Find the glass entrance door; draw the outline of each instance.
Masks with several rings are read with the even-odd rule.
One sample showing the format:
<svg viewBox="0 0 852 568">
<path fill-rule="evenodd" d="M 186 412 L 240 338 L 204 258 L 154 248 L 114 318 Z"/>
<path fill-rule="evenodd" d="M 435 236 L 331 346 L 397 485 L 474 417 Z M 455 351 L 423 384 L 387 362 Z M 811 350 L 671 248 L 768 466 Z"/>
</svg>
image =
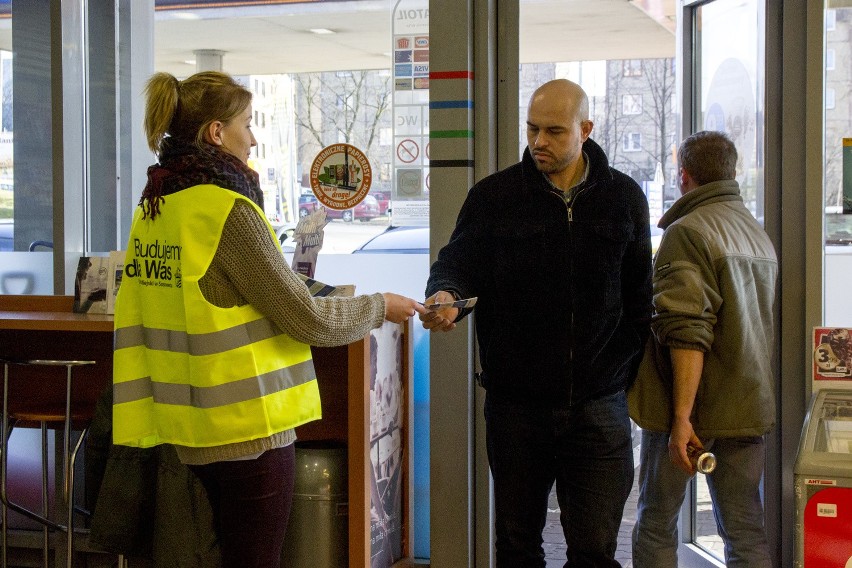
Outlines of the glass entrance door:
<svg viewBox="0 0 852 568">
<path fill-rule="evenodd" d="M 675 16 L 673 4 L 654 1 L 596 3 L 593 10 L 572 2 L 519 0 L 518 158 L 526 147 L 526 123 L 529 98 L 538 86 L 553 79 L 568 79 L 580 85 L 588 95 L 590 116 L 593 126 L 591 137 L 605 152 L 610 166 L 630 176 L 646 191 L 651 207 L 652 244 L 658 245 L 662 232 L 657 226 L 659 218 L 675 199 L 676 192 L 673 152 L 679 119 L 675 96 L 676 74 L 675 55 L 676 51 Z M 624 510 L 615 558 L 624 566 L 632 566 L 631 533 L 635 524 L 638 487 L 640 429 L 634 425 L 633 434 L 634 466 L 634 484 Z M 566 547 L 560 520 L 560 509 L 554 488 L 550 495 L 542 545 L 548 566 L 562 565 L 566 557 Z M 508 145 L 512 141 L 505 136 L 501 139 Z"/>
<path fill-rule="evenodd" d="M 682 70 L 680 100 L 683 107 L 683 136 L 702 130 L 714 130 L 726 132 L 736 145 L 738 154 L 737 177 L 745 204 L 761 224 L 764 219 L 764 174 L 763 170 L 764 126 L 763 102 L 764 96 L 763 10 L 758 0 L 715 0 L 710 2 L 685 3 L 679 23 Z M 724 566 L 724 548 L 716 527 L 706 477 L 698 473 L 693 480 L 681 513 L 679 558 L 683 566 Z"/>
</svg>

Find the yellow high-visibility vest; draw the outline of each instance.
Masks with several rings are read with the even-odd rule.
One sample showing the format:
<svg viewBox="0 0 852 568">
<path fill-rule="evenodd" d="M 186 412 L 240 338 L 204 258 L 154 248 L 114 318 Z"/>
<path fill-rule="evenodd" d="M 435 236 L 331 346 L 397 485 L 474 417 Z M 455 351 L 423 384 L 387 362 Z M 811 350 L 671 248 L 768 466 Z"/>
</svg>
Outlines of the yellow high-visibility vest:
<svg viewBox="0 0 852 568">
<path fill-rule="evenodd" d="M 198 185 L 164 197 L 157 219 L 143 219 L 140 207 L 134 215 L 115 311 L 113 438 L 115 444 L 148 448 L 165 442 L 193 447 L 210 447 L 262 438 L 321 417 L 319 392 L 309 347 L 282 333 L 272 322 L 251 305 L 221 308 L 208 303 L 198 285 L 213 260 L 226 219 L 238 199 L 251 204 L 265 220 L 262 210 L 240 194 L 212 185 Z M 270 224 L 270 235 L 278 242 Z"/>
</svg>

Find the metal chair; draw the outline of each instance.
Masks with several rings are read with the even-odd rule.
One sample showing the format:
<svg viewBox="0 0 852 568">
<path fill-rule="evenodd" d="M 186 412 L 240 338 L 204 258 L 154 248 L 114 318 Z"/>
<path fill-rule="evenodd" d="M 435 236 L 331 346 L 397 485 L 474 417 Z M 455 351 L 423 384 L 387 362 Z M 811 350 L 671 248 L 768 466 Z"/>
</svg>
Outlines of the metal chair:
<svg viewBox="0 0 852 568">
<path fill-rule="evenodd" d="M 3 568 L 7 568 L 7 537 L 8 533 L 7 512 L 11 509 L 43 525 L 43 565 L 47 568 L 49 561 L 49 532 L 53 530 L 66 532 L 67 567 L 72 568 L 74 535 L 73 520 L 75 511 L 74 500 L 74 473 L 77 454 L 86 435 L 88 426 L 93 416 L 93 408 L 76 408 L 72 404 L 72 371 L 75 366 L 94 365 L 96 361 L 80 360 L 4 360 L 2 414 L 0 421 L 0 501 L 2 505 L 2 552 L 0 558 Z M 15 426 L 31 426 L 37 423 L 41 430 L 42 485 L 42 512 L 37 513 L 13 502 L 8 496 L 8 441 Z M 67 514 L 64 525 L 49 518 L 49 504 L 48 445 L 47 432 L 49 428 L 63 431 L 63 498 Z M 17 385 L 14 390 L 10 389 L 10 369 L 12 367 L 66 367 L 66 376 L 64 384 L 49 372 L 43 373 L 43 382 L 38 384 Z M 72 447 L 72 431 L 75 426 L 81 434 Z M 17 396 L 26 391 L 27 396 Z"/>
</svg>

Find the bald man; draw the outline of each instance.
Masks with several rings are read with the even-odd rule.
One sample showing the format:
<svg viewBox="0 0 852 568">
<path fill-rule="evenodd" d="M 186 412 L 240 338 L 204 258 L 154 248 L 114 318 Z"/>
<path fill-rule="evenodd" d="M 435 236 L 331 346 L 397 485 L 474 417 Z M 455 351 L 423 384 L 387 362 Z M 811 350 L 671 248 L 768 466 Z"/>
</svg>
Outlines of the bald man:
<svg viewBox="0 0 852 568">
<path fill-rule="evenodd" d="M 567 548 L 566 568 L 620 566 L 614 558 L 620 521 L 633 478 L 632 442 L 624 389 L 633 381 L 649 328 L 651 309 L 651 253 L 648 204 L 637 182 L 610 167 L 604 151 L 590 137 L 593 128 L 586 94 L 578 84 L 559 79 L 540 86 L 530 98 L 527 120 L 528 145 L 521 162 L 482 180 L 471 189 L 460 212 L 454 232 L 432 266 L 426 292 L 430 302 L 478 296 L 475 321 L 482 371 L 477 380 L 486 390 L 485 412 L 487 453 L 494 484 L 497 568 L 545 567 L 542 537 L 550 491 L 555 483 Z M 424 327 L 434 332 L 449 331 L 471 310 L 448 308 L 420 315 Z"/>
</svg>

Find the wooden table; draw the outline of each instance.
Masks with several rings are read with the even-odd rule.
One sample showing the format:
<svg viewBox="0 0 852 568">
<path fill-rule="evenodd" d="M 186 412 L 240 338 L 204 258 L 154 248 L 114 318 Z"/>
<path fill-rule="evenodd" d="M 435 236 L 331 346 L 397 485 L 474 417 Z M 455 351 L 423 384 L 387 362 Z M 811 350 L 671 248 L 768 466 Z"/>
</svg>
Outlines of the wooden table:
<svg viewBox="0 0 852 568">
<path fill-rule="evenodd" d="M 94 360 L 97 364 L 74 369 L 74 391 L 72 395 L 72 404 L 82 404 L 93 407 L 95 402 L 102 392 L 112 381 L 113 347 L 113 315 L 72 313 L 73 296 L 20 296 L 0 295 L 0 357 L 22 359 Z M 25 377 L 33 376 L 34 385 L 38 384 L 38 374 L 44 375 L 46 369 L 21 367 L 18 371 Z M 15 396 L 29 397 L 38 396 L 38 389 L 34 388 L 24 392 L 13 392 Z M 54 370 L 62 375 L 66 370 L 62 367 Z"/>
<path fill-rule="evenodd" d="M 0 357 L 16 359 L 93 360 L 96 364 L 77 367 L 73 370 L 71 406 L 91 416 L 98 398 L 112 383 L 113 352 L 113 319 L 112 315 L 78 314 L 72 312 L 73 296 L 26 296 L 0 295 Z M 15 366 L 10 372 L 9 399 L 28 406 L 61 396 L 64 403 L 65 366 Z M 15 459 L 15 452 L 10 452 L 9 471 L 9 486 L 11 499 L 32 510 L 40 510 L 39 491 L 32 491 L 41 472 L 31 469 L 39 463 Z M 39 524 L 10 512 L 10 528 L 24 530 L 10 535 L 10 542 L 27 549 L 33 544 L 27 530 L 41 528 Z M 65 510 L 58 495 L 62 493 L 62 445 L 57 437 L 55 472 L 56 518 L 62 518 Z M 40 452 L 38 445 L 30 436 L 13 436 L 9 442 L 25 453 L 36 455 Z M 65 553 L 57 553 L 56 558 L 57 565 L 64 559 Z M 61 386 L 61 390 L 56 388 L 42 388 L 48 383 Z"/>
</svg>

